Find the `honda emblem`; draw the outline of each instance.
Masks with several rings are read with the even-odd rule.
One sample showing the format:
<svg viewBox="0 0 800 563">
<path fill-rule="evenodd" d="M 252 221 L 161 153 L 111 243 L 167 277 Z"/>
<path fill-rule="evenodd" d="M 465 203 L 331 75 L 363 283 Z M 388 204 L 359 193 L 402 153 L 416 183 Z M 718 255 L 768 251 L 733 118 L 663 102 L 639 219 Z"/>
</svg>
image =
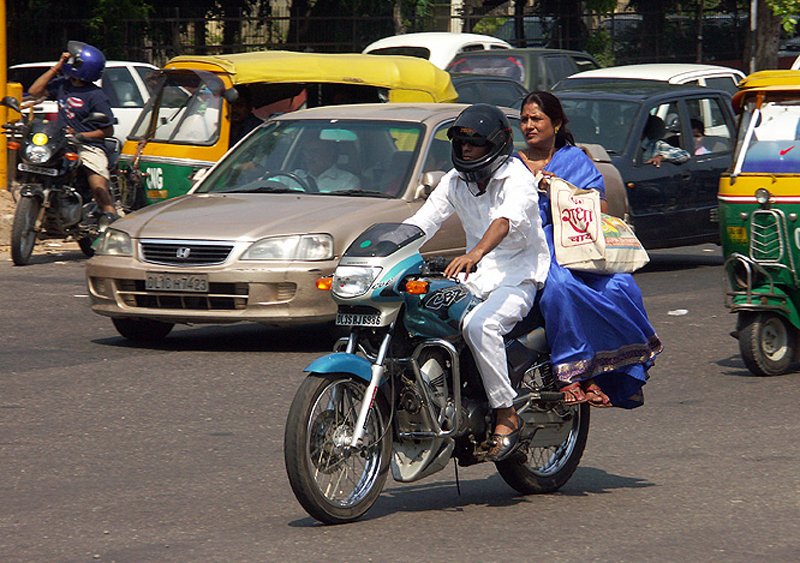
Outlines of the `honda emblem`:
<svg viewBox="0 0 800 563">
<path fill-rule="evenodd" d="M 189 258 L 191 252 L 191 248 L 189 247 L 179 247 L 176 251 L 176 258 L 185 260 Z"/>
</svg>

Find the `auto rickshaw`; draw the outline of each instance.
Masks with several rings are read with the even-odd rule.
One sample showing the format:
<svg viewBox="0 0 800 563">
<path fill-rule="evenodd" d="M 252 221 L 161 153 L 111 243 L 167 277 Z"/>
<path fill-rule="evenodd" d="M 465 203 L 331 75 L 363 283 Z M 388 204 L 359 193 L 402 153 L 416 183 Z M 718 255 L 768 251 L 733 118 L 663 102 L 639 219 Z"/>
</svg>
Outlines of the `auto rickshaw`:
<svg viewBox="0 0 800 563">
<path fill-rule="evenodd" d="M 171 59 L 154 78 L 154 91 L 132 131 L 123 149 L 122 161 L 133 167 L 143 182 L 148 204 L 185 194 L 197 178 L 220 159 L 232 146 L 231 111 L 233 104 L 245 97 L 253 114 L 263 120 L 277 113 L 284 113 L 304 108 L 347 103 L 414 102 L 454 102 L 458 98 L 448 73 L 420 58 L 355 54 L 325 54 L 278 51 L 268 51 L 210 56 L 181 56 Z"/>
<path fill-rule="evenodd" d="M 740 116 L 735 150 L 730 168 L 721 178 L 718 200 L 724 267 L 725 301 L 730 310 L 738 315 L 734 336 L 738 338 L 741 354 L 748 369 L 758 376 L 785 374 L 797 359 L 798 349 L 800 290 L 800 71 L 763 71 L 752 74 L 740 83 L 738 93 L 733 97 L 734 108 Z"/>
</svg>

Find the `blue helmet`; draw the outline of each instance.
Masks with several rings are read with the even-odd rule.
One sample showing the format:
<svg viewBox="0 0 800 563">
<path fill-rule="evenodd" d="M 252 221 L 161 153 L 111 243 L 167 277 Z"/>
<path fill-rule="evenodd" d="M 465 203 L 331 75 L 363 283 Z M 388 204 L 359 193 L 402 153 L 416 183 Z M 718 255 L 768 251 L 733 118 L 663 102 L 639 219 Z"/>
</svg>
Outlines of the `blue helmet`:
<svg viewBox="0 0 800 563">
<path fill-rule="evenodd" d="M 94 82 L 100 78 L 105 67 L 106 60 L 102 52 L 97 48 L 82 42 L 76 41 L 68 41 L 67 50 L 71 56 L 69 60 L 63 64 L 63 70 L 67 76 L 87 82 Z"/>
</svg>

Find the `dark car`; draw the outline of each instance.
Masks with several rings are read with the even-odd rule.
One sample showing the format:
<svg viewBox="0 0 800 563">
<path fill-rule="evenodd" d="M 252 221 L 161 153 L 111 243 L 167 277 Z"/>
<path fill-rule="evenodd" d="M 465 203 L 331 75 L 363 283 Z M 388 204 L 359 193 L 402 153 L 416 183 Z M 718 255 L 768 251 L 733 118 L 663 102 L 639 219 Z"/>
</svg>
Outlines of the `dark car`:
<svg viewBox="0 0 800 563">
<path fill-rule="evenodd" d="M 492 51 L 479 51 L 459 54 L 450 64 L 447 69 L 450 73 L 467 73 L 502 76 L 508 77 L 518 81 L 528 90 L 548 90 L 557 82 L 566 77 L 582 71 L 599 68 L 598 62 L 587 53 L 576 51 L 554 49 L 523 48 L 519 49 L 507 49 Z"/>
<path fill-rule="evenodd" d="M 653 81 L 618 80 L 604 85 L 594 84 L 557 90 L 553 93 L 561 100 L 576 142 L 603 146 L 622 177 L 628 199 L 629 219 L 642 243 L 651 249 L 719 241 L 717 215 L 717 194 L 720 175 L 729 166 L 735 135 L 735 125 L 730 96 L 727 92 L 692 86 L 674 85 Z M 648 120 L 661 126 L 660 140 L 688 152 L 690 158 L 681 164 L 664 160 L 659 166 L 645 163 L 642 141 Z"/>
<path fill-rule="evenodd" d="M 458 94 L 458 103 L 472 104 L 481 102 L 506 107 L 519 108 L 522 100 L 528 92 L 521 83 L 511 78 L 498 76 L 471 74 L 465 74 L 451 73 L 451 81 Z"/>
</svg>

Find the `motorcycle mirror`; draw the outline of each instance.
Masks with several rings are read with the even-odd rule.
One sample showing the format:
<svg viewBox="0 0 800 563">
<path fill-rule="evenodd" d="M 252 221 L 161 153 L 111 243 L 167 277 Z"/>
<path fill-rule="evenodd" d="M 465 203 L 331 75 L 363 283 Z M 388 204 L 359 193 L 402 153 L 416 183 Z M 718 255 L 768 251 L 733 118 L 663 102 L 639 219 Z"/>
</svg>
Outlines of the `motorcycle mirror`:
<svg viewBox="0 0 800 563">
<path fill-rule="evenodd" d="M 5 96 L 0 102 L 1 105 L 8 107 L 12 109 L 18 113 L 22 113 L 21 107 L 19 101 L 15 98 L 11 96 Z"/>
</svg>

